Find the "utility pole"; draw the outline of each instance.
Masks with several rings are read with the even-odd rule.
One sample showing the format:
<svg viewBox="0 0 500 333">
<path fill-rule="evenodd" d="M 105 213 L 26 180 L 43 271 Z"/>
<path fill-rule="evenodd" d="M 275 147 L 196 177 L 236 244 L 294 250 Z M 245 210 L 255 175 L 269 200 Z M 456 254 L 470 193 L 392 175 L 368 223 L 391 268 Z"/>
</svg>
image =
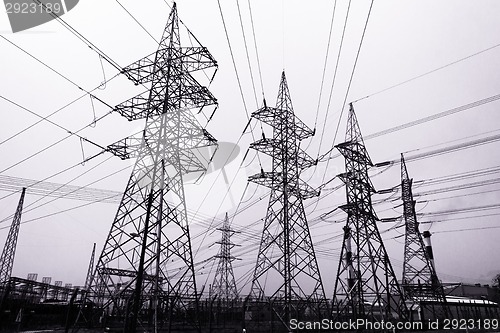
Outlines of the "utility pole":
<svg viewBox="0 0 500 333">
<path fill-rule="evenodd" d="M 403 202 L 403 214 L 405 222 L 405 241 L 404 254 L 403 275 L 402 284 L 405 300 L 420 310 L 420 320 L 449 318 L 450 313 L 447 305 L 443 288 L 437 276 L 433 262 L 432 252 L 425 244 L 419 229 L 415 208 L 416 201 L 413 199 L 412 186 L 413 180 L 409 177 L 403 154 L 401 154 L 401 185 L 402 193 L 401 198 Z M 427 231 L 424 236 L 428 235 L 429 242 L 430 244 L 430 233 Z M 424 318 L 427 314 L 428 318 Z"/>
<path fill-rule="evenodd" d="M 144 119 L 146 123 L 143 131 L 109 146 L 108 150 L 123 159 L 136 158 L 135 164 L 102 252 L 97 263 L 91 291 L 102 312 L 100 316 L 106 323 L 124 326 L 124 332 L 136 332 L 137 325 L 157 327 L 167 321 L 169 332 L 173 325 L 191 325 L 200 330 L 197 320 L 198 297 L 183 182 L 184 175 L 193 172 L 205 172 L 205 166 L 195 151 L 217 145 L 217 141 L 200 124 L 194 114 L 204 112 L 205 107 L 218 104 L 215 97 L 191 75 L 195 72 L 218 66 L 213 57 L 188 30 L 189 40 L 197 45 L 186 47 L 182 46 L 176 5 L 174 4 L 157 51 L 125 68 L 121 71 L 137 85 L 151 84 L 148 90 L 116 106 L 115 110 L 130 121 Z"/>
<path fill-rule="evenodd" d="M 350 104 L 347 126 L 346 141 L 335 146 L 345 158 L 345 172 L 337 176 L 346 184 L 346 191 L 347 203 L 339 207 L 347 213 L 347 221 L 344 227 L 344 236 L 334 289 L 333 310 L 332 314 L 334 319 L 367 319 L 377 321 L 382 320 L 386 321 L 398 318 L 402 320 L 407 318 L 407 311 L 402 297 L 402 293 L 391 264 L 376 223 L 378 219 L 372 205 L 371 195 L 375 190 L 368 176 L 368 168 L 373 165 L 366 149 L 352 104 Z"/>
<path fill-rule="evenodd" d="M 303 200 L 320 195 L 317 191 L 300 179 L 301 171 L 317 163 L 308 154 L 299 147 L 300 141 L 310 137 L 315 133 L 295 116 L 284 71 L 281 77 L 276 107 L 268 107 L 264 100 L 264 107 L 252 113 L 252 118 L 259 120 L 273 128 L 273 138 L 266 138 L 263 133 L 263 138 L 251 144 L 250 147 L 272 157 L 272 171 L 259 173 L 249 177 L 249 181 L 271 188 L 271 192 L 263 229 L 262 236 L 252 283 L 251 292 L 247 301 L 248 306 L 258 303 L 265 304 L 269 307 L 271 317 L 278 318 L 287 329 L 291 319 L 320 319 L 327 308 L 327 303 L 303 204 Z"/>
</svg>

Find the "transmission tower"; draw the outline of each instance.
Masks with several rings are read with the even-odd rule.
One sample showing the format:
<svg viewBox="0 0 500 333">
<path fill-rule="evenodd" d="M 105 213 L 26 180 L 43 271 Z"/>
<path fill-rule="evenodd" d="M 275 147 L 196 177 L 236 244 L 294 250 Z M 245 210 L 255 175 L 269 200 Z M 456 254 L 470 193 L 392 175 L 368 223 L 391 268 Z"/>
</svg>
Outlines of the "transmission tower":
<svg viewBox="0 0 500 333">
<path fill-rule="evenodd" d="M 217 299 L 221 300 L 223 305 L 229 305 L 238 298 L 238 294 L 232 266 L 232 262 L 238 259 L 231 255 L 231 249 L 237 245 L 231 242 L 230 237 L 236 232 L 230 228 L 230 224 L 227 213 L 226 213 L 222 228 L 216 229 L 222 231 L 222 237 L 221 241 L 216 243 L 221 245 L 219 252 L 215 257 L 219 259 L 217 270 L 210 291 L 210 295 L 211 299 Z"/>
<path fill-rule="evenodd" d="M 169 330 L 183 320 L 198 326 L 195 317 L 198 311 L 198 299 L 183 182 L 184 175 L 191 172 L 205 172 L 205 166 L 198 157 L 201 149 L 210 149 L 218 143 L 198 122 L 193 111 L 202 112 L 203 107 L 217 104 L 213 95 L 192 76 L 193 72 L 218 66 L 216 62 L 206 48 L 201 45 L 182 47 L 176 5 L 174 4 L 157 51 L 125 68 L 121 71 L 137 85 L 151 83 L 149 90 L 115 107 L 116 111 L 129 120 L 146 119 L 145 129 L 136 136 L 129 137 L 109 146 L 108 150 L 123 159 L 137 158 L 110 231 L 97 264 L 91 290 L 97 303 L 102 309 L 102 320 L 113 321 L 124 326 L 126 332 L 135 332 L 137 324 L 159 326 L 168 321 Z M 192 42 L 199 42 L 188 30 L 189 38 Z"/>
<path fill-rule="evenodd" d="M 15 255 L 16 247 L 19 231 L 26 188 L 23 188 L 19 202 L 4 246 L 0 260 L 0 286 L 3 290 L 9 282 L 12 272 Z"/>
<path fill-rule="evenodd" d="M 254 149 L 272 157 L 272 171 L 260 173 L 249 177 L 249 181 L 271 188 L 271 192 L 250 293 L 249 300 L 268 303 L 271 308 L 271 315 L 279 318 L 287 328 L 290 320 L 304 318 L 309 313 L 311 317 L 319 318 L 327 306 L 326 299 L 302 201 L 320 194 L 300 179 L 300 173 L 305 169 L 317 163 L 299 147 L 300 141 L 312 136 L 314 132 L 295 116 L 284 71 L 281 78 L 276 107 L 268 107 L 264 100 L 264 107 L 252 113 L 252 117 L 273 127 L 273 137 L 260 139 L 249 146 Z"/>
<path fill-rule="evenodd" d="M 346 191 L 347 203 L 339 207 L 347 213 L 347 221 L 344 227 L 344 235 L 334 292 L 333 318 L 338 320 L 366 318 L 372 320 L 390 320 L 396 318 L 407 318 L 406 305 L 402 301 L 402 294 L 376 223 L 378 219 L 372 206 L 371 194 L 376 192 L 368 176 L 368 168 L 373 165 L 366 149 L 352 104 L 350 104 L 345 142 L 335 146 L 345 158 L 345 173 L 340 174 L 339 178 L 346 184 Z"/>
<path fill-rule="evenodd" d="M 443 288 L 438 278 L 433 264 L 432 259 L 426 249 L 422 236 L 420 232 L 415 210 L 415 203 L 412 192 L 412 184 L 413 180 L 409 178 L 403 154 L 401 154 L 401 183 L 403 207 L 403 213 L 405 221 L 405 243 L 404 254 L 403 275 L 402 284 L 405 300 L 409 303 L 420 308 L 420 320 L 429 319 L 434 319 L 445 316 L 449 317 L 449 313 Z"/>
<path fill-rule="evenodd" d="M 87 272 L 85 286 L 84 285 L 84 290 L 87 291 L 92 283 L 93 273 L 95 262 L 95 253 L 96 243 L 94 243 L 93 246 L 93 250 L 92 250 L 89 264 Z"/>
<path fill-rule="evenodd" d="M 94 276 L 95 254 L 96 243 L 94 243 L 90 259 L 84 286 L 83 291 L 83 295 L 82 299 L 86 300 L 88 295 L 89 289 L 92 284 L 92 280 Z M 87 315 L 86 312 L 88 305 L 87 303 L 82 301 L 79 307 L 77 316 L 73 324 L 73 328 L 80 324 L 91 324 Z"/>
</svg>

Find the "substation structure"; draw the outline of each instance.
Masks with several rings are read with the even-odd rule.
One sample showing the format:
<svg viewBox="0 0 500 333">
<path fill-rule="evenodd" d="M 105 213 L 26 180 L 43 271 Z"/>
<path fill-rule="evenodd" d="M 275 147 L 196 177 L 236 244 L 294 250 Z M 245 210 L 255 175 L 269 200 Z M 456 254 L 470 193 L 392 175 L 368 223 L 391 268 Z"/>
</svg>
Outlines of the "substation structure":
<svg viewBox="0 0 500 333">
<path fill-rule="evenodd" d="M 215 97 L 195 79 L 194 71 L 216 71 L 217 62 L 187 29 L 188 38 L 195 46 L 182 46 L 176 4 L 174 4 L 157 51 L 123 69 L 122 73 L 137 85 L 146 86 L 144 92 L 116 106 L 114 110 L 130 121 L 145 120 L 144 131 L 108 146 L 106 150 L 123 159 L 135 158 L 136 161 L 102 251 L 95 262 L 95 243 L 84 286 L 76 287 L 45 277 L 38 283 L 36 274 L 30 274 L 27 279 L 11 277 L 26 190 L 22 192 L 0 260 L 0 329 L 8 331 L 51 328 L 103 330 L 121 332 L 292 332 L 291 321 L 321 321 L 325 319 L 340 322 L 363 319 L 374 322 L 389 321 L 423 321 L 448 318 L 465 319 L 499 319 L 498 292 L 489 287 L 442 284 L 437 275 L 428 231 L 420 233 L 411 183 L 403 155 L 401 159 L 401 195 L 405 225 L 404 265 L 402 279 L 398 281 L 378 228 L 378 219 L 372 204 L 372 194 L 377 193 L 367 173 L 374 165 L 367 151 L 352 104 L 349 109 L 345 142 L 335 145 L 345 159 L 345 172 L 337 176 L 346 184 L 346 204 L 339 206 L 347 215 L 332 299 L 326 297 L 304 207 L 304 201 L 319 196 L 319 192 L 300 179 L 302 171 L 318 163 L 299 147 L 301 141 L 315 135 L 294 113 L 285 73 L 281 75 L 276 106 L 271 108 L 263 100 L 263 107 L 252 113 L 252 118 L 272 128 L 272 138 L 264 136 L 251 144 L 251 148 L 270 157 L 273 169 L 249 176 L 249 182 L 268 187 L 271 191 L 249 294 L 244 296 L 237 288 L 232 264 L 237 258 L 231 255 L 233 230 L 227 214 L 222 224 L 217 270 L 206 298 L 197 288 L 183 183 L 185 174 L 206 172 L 206 164 L 200 158 L 201 152 L 216 151 L 217 141 L 197 120 L 195 115 L 217 105 Z M 212 119 L 215 110 L 205 118 Z"/>
</svg>

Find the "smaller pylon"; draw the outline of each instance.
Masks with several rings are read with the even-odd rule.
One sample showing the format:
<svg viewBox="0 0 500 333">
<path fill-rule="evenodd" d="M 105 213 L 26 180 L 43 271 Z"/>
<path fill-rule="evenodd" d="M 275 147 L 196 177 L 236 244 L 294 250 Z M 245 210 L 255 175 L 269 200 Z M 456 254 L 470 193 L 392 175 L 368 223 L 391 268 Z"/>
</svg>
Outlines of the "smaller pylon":
<svg viewBox="0 0 500 333">
<path fill-rule="evenodd" d="M 23 204 L 25 195 L 26 188 L 23 188 L 19 202 L 14 216 L 12 224 L 10 228 L 2 254 L 0 258 L 0 285 L 4 285 L 8 283 L 11 277 L 15 254 L 17 242 L 21 219 L 22 213 Z"/>
<path fill-rule="evenodd" d="M 401 154 L 401 181 L 403 208 L 403 214 L 405 221 L 405 239 L 404 258 L 402 286 L 405 300 L 412 308 L 417 307 L 419 310 L 419 319 L 422 320 L 442 318 L 450 315 L 446 302 L 443 288 L 437 276 L 434 265 L 431 250 L 425 246 L 422 236 L 420 232 L 415 210 L 415 200 L 413 199 L 412 186 L 413 179 L 409 177 L 403 154 Z M 430 238 L 430 232 L 424 232 L 428 237 Z"/>
<path fill-rule="evenodd" d="M 334 320 L 341 321 L 367 319 L 371 321 L 380 321 L 403 320 L 407 319 L 407 310 L 406 305 L 402 300 L 402 292 L 391 263 L 378 227 L 379 220 L 373 207 L 372 194 L 376 191 L 369 177 L 368 170 L 373 164 L 365 146 L 364 142 L 352 103 L 350 103 L 346 135 L 346 141 L 335 146 L 345 158 L 345 172 L 337 176 L 346 184 L 346 195 L 347 203 L 339 207 L 347 213 L 347 220 L 344 229 L 344 236 L 335 283 L 332 315 Z"/>
<path fill-rule="evenodd" d="M 85 313 L 88 311 L 91 312 L 93 308 L 88 308 L 87 302 L 89 294 L 89 289 L 91 286 L 93 281 L 94 273 L 95 257 L 95 253 L 96 243 L 94 243 L 87 272 L 85 283 L 82 293 L 82 298 L 83 302 L 80 304 L 78 314 L 74 322 L 74 327 L 85 324 L 90 324 L 90 315 Z"/>
<path fill-rule="evenodd" d="M 95 253 L 96 243 L 93 244 L 93 249 L 92 251 L 88 269 L 86 277 L 85 288 L 84 286 L 85 292 L 90 288 L 90 287 L 92 283 L 94 266 L 95 262 Z"/>
<path fill-rule="evenodd" d="M 8 234 L 0 259 L 0 317 L 3 303 L 7 296 L 9 291 L 9 282 L 11 277 L 19 231 L 25 194 L 27 188 L 23 188 L 19 202 L 14 216 L 13 221 Z"/>
<path fill-rule="evenodd" d="M 213 283 L 210 289 L 210 296 L 211 300 L 215 300 L 216 298 L 221 301 L 222 305 L 229 305 L 239 297 L 232 267 L 232 262 L 239 259 L 231 255 L 231 249 L 238 245 L 231 242 L 230 237 L 237 232 L 235 230 L 231 229 L 229 219 L 227 213 L 226 213 L 222 228 L 216 229 L 222 231 L 222 236 L 221 241 L 216 243 L 221 245 L 219 252 L 215 257 L 219 259 L 217 270 L 214 279 Z"/>
</svg>

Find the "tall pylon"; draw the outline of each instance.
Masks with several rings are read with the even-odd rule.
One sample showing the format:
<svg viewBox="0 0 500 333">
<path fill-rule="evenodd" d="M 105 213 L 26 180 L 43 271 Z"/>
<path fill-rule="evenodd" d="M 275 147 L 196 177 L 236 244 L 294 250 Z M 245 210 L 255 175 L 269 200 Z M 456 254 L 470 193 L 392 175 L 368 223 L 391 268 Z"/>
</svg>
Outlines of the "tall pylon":
<svg viewBox="0 0 500 333">
<path fill-rule="evenodd" d="M 373 165 L 366 149 L 352 104 L 350 104 L 347 126 L 346 141 L 335 146 L 345 158 L 345 172 L 337 176 L 346 184 L 346 191 L 347 203 L 339 207 L 347 213 L 347 221 L 344 227 L 344 236 L 334 289 L 333 309 L 332 313 L 334 320 L 360 319 L 379 320 L 391 320 L 397 318 L 403 319 L 407 318 L 407 310 L 402 298 L 402 293 L 391 264 L 376 223 L 378 219 L 372 205 L 371 195 L 375 190 L 368 176 L 368 168 Z"/>
<path fill-rule="evenodd" d="M 403 214 L 405 222 L 405 239 L 403 273 L 402 284 L 405 300 L 412 307 L 419 309 L 419 318 L 413 318 L 416 319 L 425 320 L 429 319 L 434 320 L 438 318 L 449 317 L 450 313 L 447 306 L 443 288 L 437 276 L 432 260 L 425 246 L 419 227 L 415 210 L 415 201 L 413 197 L 412 188 L 413 179 L 410 178 L 405 163 L 404 155 L 401 153 L 401 185 L 402 193 L 401 198 L 403 202 Z"/>
<path fill-rule="evenodd" d="M 11 277 L 14 261 L 17 243 L 21 220 L 23 205 L 25 196 L 26 188 L 23 188 L 21 194 L 15 214 L 3 249 L 2 254 L 0 258 L 0 287 L 4 291 Z"/>
<path fill-rule="evenodd" d="M 269 303 L 272 316 L 277 317 L 287 328 L 291 319 L 302 319 L 308 314 L 312 317 L 321 318 L 320 311 L 326 311 L 327 304 L 319 269 L 302 201 L 320 194 L 300 179 L 300 172 L 316 163 L 308 154 L 299 147 L 300 141 L 312 136 L 314 132 L 295 116 L 284 71 L 281 77 L 276 107 L 268 107 L 264 100 L 264 107 L 252 113 L 252 117 L 263 122 L 273 128 L 273 138 L 264 137 L 249 146 L 254 149 L 272 157 L 272 171 L 259 173 L 249 177 L 249 181 L 271 188 L 271 192 L 263 229 L 249 300 Z"/>
<path fill-rule="evenodd" d="M 238 245 L 231 242 L 230 238 L 237 231 L 231 229 L 229 219 L 226 212 L 222 228 L 216 229 L 222 231 L 222 236 L 221 241 L 215 243 L 220 244 L 220 249 L 215 258 L 219 259 L 217 270 L 210 291 L 210 298 L 220 300 L 223 306 L 225 305 L 229 305 L 238 298 L 238 291 L 237 289 L 233 271 L 232 262 L 239 259 L 231 255 L 231 249 Z"/>
<path fill-rule="evenodd" d="M 192 43 L 199 43 L 194 46 L 182 47 L 177 8 L 174 4 L 157 51 L 125 68 L 121 71 L 137 85 L 150 83 L 150 89 L 116 106 L 115 110 L 130 121 L 138 119 L 146 119 L 144 131 L 108 146 L 108 150 L 122 158 L 137 158 L 102 252 L 97 263 L 91 291 L 102 310 L 101 322 L 114 322 L 125 327 L 125 332 L 135 332 L 137 325 L 154 325 L 155 329 L 167 325 L 169 330 L 181 320 L 198 326 L 194 317 L 198 311 L 198 298 L 183 181 L 184 175 L 191 172 L 204 172 L 206 167 L 196 154 L 202 149 L 210 149 L 218 143 L 200 124 L 193 113 L 200 113 L 204 107 L 217 104 L 215 97 L 192 76 L 192 72 L 217 67 L 217 63 L 207 49 L 186 29 Z"/>
</svg>

